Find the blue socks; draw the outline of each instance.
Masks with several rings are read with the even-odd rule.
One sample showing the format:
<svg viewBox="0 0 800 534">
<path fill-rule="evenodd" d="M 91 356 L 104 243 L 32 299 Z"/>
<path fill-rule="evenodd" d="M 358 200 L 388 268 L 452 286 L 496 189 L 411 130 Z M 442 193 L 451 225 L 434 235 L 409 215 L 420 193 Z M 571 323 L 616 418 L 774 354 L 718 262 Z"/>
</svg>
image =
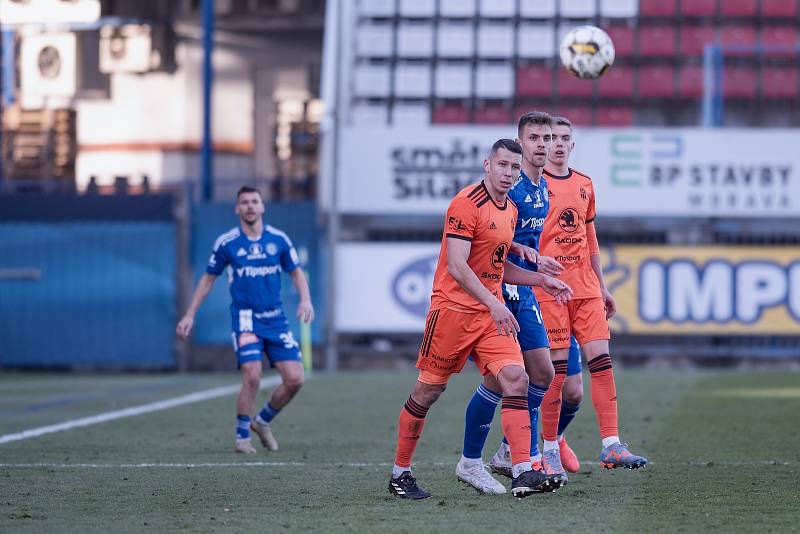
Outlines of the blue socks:
<svg viewBox="0 0 800 534">
<path fill-rule="evenodd" d="M 562 399 L 557 435 L 561 436 L 564 432 L 566 428 L 573 419 L 579 410 L 580 404 L 572 404 Z"/>
<path fill-rule="evenodd" d="M 544 396 L 547 391 L 547 387 L 542 387 L 529 382 L 528 389 L 528 402 L 530 414 L 531 428 L 531 441 L 530 454 L 532 458 L 540 454 L 538 444 L 538 422 L 539 410 Z"/>
<path fill-rule="evenodd" d="M 236 435 L 238 440 L 250 439 L 250 417 L 247 415 L 237 415 L 236 430 Z"/>
<path fill-rule="evenodd" d="M 497 406 L 501 399 L 501 394 L 490 390 L 481 383 L 467 405 L 465 416 L 465 427 L 463 451 L 463 457 L 471 459 L 479 459 L 489 432 L 492 420 Z"/>
<path fill-rule="evenodd" d="M 258 415 L 258 422 L 263 424 L 267 424 L 271 422 L 274 417 L 281 411 L 275 408 L 267 401 L 262 409 Z"/>
</svg>

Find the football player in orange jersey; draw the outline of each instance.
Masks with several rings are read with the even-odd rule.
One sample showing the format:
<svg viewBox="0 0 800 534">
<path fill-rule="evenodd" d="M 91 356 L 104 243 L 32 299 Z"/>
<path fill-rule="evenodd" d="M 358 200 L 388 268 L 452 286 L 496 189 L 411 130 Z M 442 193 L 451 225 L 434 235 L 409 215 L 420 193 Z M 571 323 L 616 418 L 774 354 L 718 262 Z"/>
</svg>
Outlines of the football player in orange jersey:
<svg viewBox="0 0 800 534">
<path fill-rule="evenodd" d="M 516 339 L 520 326 L 502 299 L 502 282 L 528 286 L 537 285 L 558 303 L 566 302 L 572 294 L 568 285 L 544 274 L 526 270 L 506 261 L 517 220 L 517 208 L 507 197 L 507 193 L 519 176 L 523 149 L 513 140 L 501 139 L 494 144 L 488 158 L 484 162 L 485 178 L 480 184 L 468 186 L 455 196 L 447 210 L 438 265 L 434 274 L 433 293 L 417 364 L 419 377 L 399 416 L 396 454 L 389 485 L 390 492 L 400 498 L 419 499 L 430 497 L 429 493 L 418 486 L 411 470 L 412 457 L 423 428 L 428 410 L 444 390 L 451 374 L 460 372 L 470 354 L 483 375 L 491 373 L 499 383 L 502 394 L 502 427 L 511 447 L 512 465 L 512 495 L 520 498 L 539 492 L 553 491 L 560 486 L 559 480 L 532 469 L 530 458 L 530 424 L 527 399 L 528 376 L 525 371 L 521 351 Z"/>
<path fill-rule="evenodd" d="M 542 402 L 541 416 L 543 429 L 543 451 L 559 449 L 558 432 L 563 387 L 567 371 L 567 363 L 571 337 L 575 336 L 587 361 L 591 378 L 592 402 L 594 406 L 602 440 L 600 463 L 605 468 L 621 467 L 631 469 L 645 466 L 648 459 L 631 453 L 619 440 L 617 396 L 609 345 L 610 335 L 608 320 L 616 312 L 616 303 L 604 283 L 594 222 L 595 214 L 595 198 L 593 184 L 589 177 L 568 167 L 568 157 L 573 145 L 571 124 L 566 118 L 554 118 L 553 131 L 555 142 L 544 174 L 548 180 L 550 195 L 550 210 L 546 219 L 540 243 L 540 253 L 554 258 L 565 267 L 560 278 L 570 285 L 574 292 L 573 299 L 565 306 L 557 305 L 547 293 L 534 288 L 545 320 L 556 374 Z"/>
</svg>

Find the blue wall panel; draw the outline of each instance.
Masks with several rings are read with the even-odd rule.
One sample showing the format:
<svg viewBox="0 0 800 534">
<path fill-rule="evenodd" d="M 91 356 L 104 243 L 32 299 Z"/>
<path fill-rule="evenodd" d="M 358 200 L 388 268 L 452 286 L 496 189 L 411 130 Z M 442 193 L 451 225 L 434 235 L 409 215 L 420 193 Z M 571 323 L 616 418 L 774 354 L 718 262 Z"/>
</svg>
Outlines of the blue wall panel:
<svg viewBox="0 0 800 534">
<path fill-rule="evenodd" d="M 145 369 L 174 367 L 174 328 L 176 320 L 176 228 L 170 222 L 92 223 L 66 223 L 0 223 L 0 270 L 39 270 L 42 276 L 37 280 L 16 280 L 0 277 L 0 366 L 21 366 L 135 368 Z"/>
</svg>

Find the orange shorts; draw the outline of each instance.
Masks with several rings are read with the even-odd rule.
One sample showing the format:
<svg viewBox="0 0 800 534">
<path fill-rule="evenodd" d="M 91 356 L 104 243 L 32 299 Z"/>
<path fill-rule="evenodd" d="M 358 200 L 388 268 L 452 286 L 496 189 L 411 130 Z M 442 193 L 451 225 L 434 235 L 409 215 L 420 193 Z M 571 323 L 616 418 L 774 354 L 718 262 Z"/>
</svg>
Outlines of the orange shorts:
<svg viewBox="0 0 800 534">
<path fill-rule="evenodd" d="M 426 321 L 426 327 L 416 366 L 420 371 L 418 381 L 429 384 L 446 384 L 452 374 L 460 372 L 471 354 L 482 375 L 491 374 L 495 376 L 507 365 L 515 365 L 524 366 L 521 350 L 514 336 L 499 335 L 494 321 L 488 311 L 468 313 L 444 308 L 429 311 Z"/>
<path fill-rule="evenodd" d="M 570 338 L 574 335 L 581 346 L 591 341 L 610 339 L 610 332 L 606 315 L 605 305 L 602 297 L 578 299 L 569 301 L 566 305 L 560 305 L 553 301 L 539 302 L 551 349 L 570 348 Z"/>
</svg>

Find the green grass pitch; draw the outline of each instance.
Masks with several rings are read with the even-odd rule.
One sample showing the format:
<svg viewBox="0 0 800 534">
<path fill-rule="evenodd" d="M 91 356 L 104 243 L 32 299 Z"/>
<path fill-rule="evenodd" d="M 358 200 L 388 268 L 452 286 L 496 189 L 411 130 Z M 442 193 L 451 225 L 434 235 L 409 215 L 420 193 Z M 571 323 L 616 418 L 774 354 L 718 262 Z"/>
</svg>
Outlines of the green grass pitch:
<svg viewBox="0 0 800 534">
<path fill-rule="evenodd" d="M 464 405 L 480 379 L 474 371 L 455 377 L 439 403 L 432 408 L 415 459 L 415 475 L 434 498 L 419 502 L 398 501 L 385 488 L 393 455 L 396 417 L 416 378 L 412 373 L 345 373 L 334 376 L 316 375 L 273 425 L 282 450 L 245 456 L 233 454 L 233 396 L 0 445 L 0 532 L 411 532 L 652 532 L 766 532 L 797 531 L 800 525 L 800 375 L 789 373 L 634 371 L 618 372 L 622 438 L 652 463 L 640 471 L 604 471 L 595 463 L 600 443 L 586 384 L 587 399 L 567 435 L 584 464 L 560 492 L 518 500 L 506 496 L 483 496 L 456 481 L 453 471 L 461 450 Z M 36 375 L 0 374 L 0 435 L 163 399 L 238 381 L 237 375 Z M 483 457 L 487 461 L 499 441 L 499 412 Z"/>
</svg>

